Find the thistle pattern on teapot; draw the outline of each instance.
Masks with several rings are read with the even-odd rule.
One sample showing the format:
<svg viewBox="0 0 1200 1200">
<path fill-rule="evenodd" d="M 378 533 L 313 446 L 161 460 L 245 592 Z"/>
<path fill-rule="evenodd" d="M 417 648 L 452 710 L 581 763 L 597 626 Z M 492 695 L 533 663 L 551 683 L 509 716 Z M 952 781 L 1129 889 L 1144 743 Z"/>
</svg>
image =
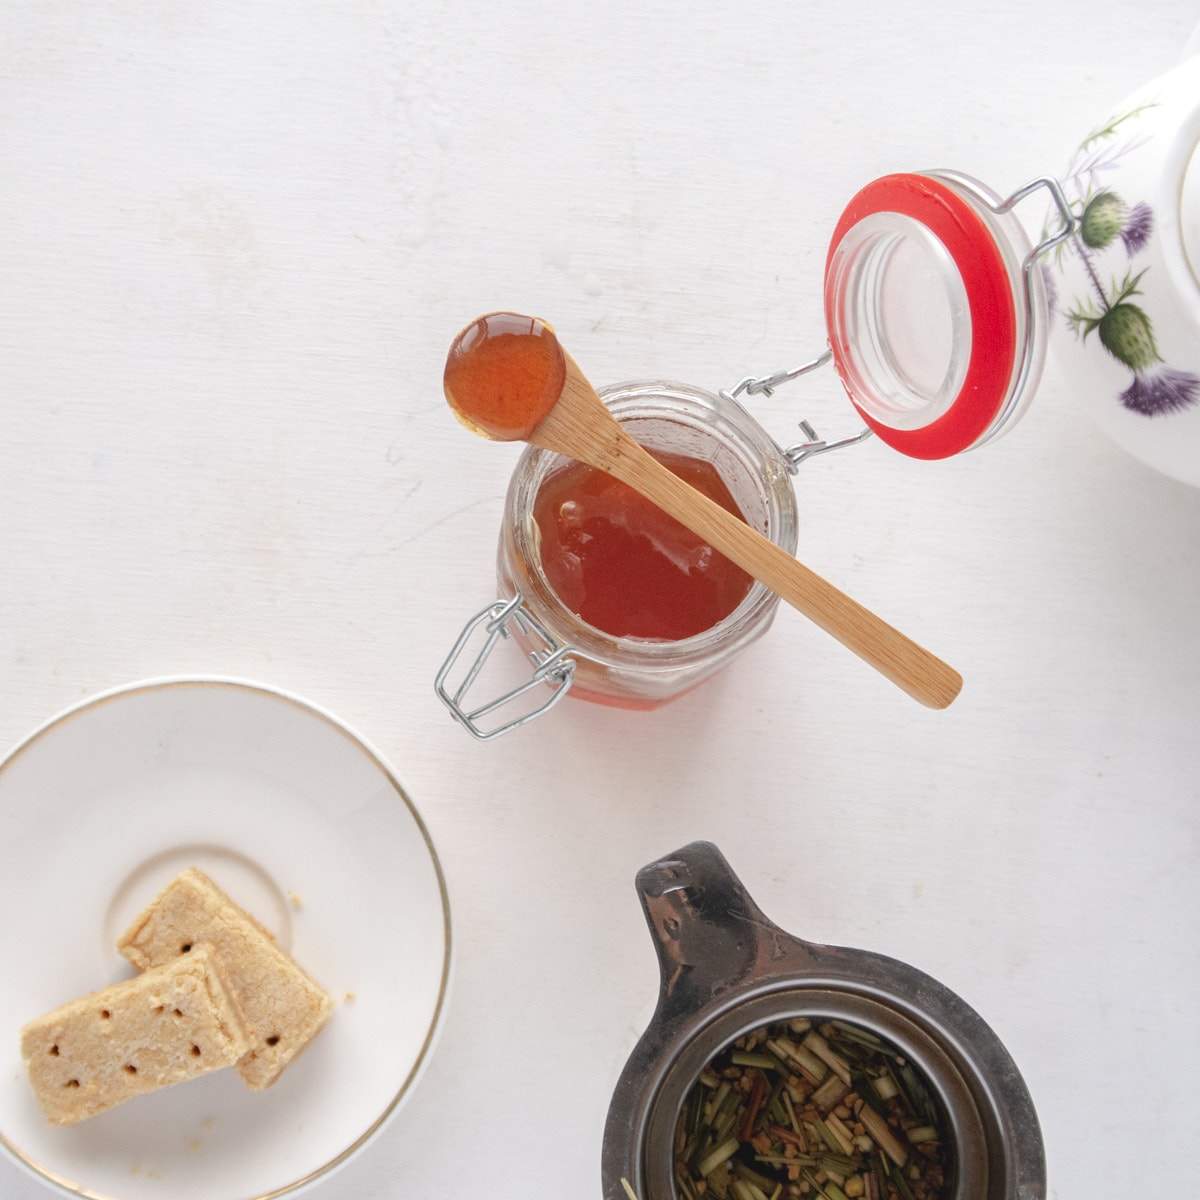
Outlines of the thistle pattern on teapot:
<svg viewBox="0 0 1200 1200">
<path fill-rule="evenodd" d="M 1081 141 L 1061 182 L 1077 224 L 1071 237 L 1059 246 L 1045 272 L 1054 330 L 1051 343 L 1069 383 L 1104 430 L 1139 458 L 1169 475 L 1200 487 L 1200 153 L 1200 57 L 1194 57 L 1132 96 Z"/>
<path fill-rule="evenodd" d="M 1087 137 L 1074 158 L 1064 187 L 1079 222 L 1075 234 L 1058 252 L 1077 254 L 1090 286 L 1087 294 L 1072 296 L 1063 314 L 1072 332 L 1084 342 L 1093 332 L 1105 351 L 1132 372 L 1132 381 L 1117 397 L 1122 407 L 1150 418 L 1200 403 L 1200 376 L 1166 365 L 1158 351 L 1152 318 L 1134 298 L 1143 296 L 1142 280 L 1152 269 L 1144 254 L 1155 232 L 1156 214 L 1150 202 L 1141 199 L 1132 205 L 1104 181 L 1106 172 L 1119 165 L 1121 159 L 1144 143 L 1147 135 L 1135 131 L 1121 138 L 1122 130 L 1157 103 L 1150 100 L 1118 116 Z"/>
</svg>

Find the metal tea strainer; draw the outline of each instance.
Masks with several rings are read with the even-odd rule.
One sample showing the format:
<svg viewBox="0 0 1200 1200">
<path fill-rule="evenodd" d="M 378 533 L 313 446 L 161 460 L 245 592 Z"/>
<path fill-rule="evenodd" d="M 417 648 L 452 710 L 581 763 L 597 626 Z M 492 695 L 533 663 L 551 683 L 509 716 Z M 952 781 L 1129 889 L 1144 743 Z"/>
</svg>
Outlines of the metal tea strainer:
<svg viewBox="0 0 1200 1200">
<path fill-rule="evenodd" d="M 636 885 L 659 956 L 662 983 L 656 1012 L 621 1073 L 611 1102 L 602 1144 L 603 1200 L 676 1200 L 673 1134 L 686 1093 L 715 1054 L 737 1038 L 772 1021 L 812 1014 L 842 1020 L 874 1033 L 900 1050 L 922 1073 L 941 1103 L 954 1144 L 953 1200 L 1045 1200 L 1045 1160 L 1039 1124 L 1029 1092 L 1011 1056 L 980 1015 L 942 984 L 907 964 L 871 952 L 809 943 L 782 931 L 760 911 L 717 848 L 708 842 L 695 842 L 639 871 Z"/>
</svg>

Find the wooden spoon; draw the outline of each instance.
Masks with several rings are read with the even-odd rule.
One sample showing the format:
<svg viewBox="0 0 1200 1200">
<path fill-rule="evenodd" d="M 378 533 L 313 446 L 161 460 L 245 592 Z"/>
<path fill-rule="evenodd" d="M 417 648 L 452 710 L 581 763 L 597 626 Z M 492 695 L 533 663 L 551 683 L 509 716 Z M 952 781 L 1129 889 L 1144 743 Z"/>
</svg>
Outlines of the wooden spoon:
<svg viewBox="0 0 1200 1200">
<path fill-rule="evenodd" d="M 550 327 L 538 319 L 511 313 L 491 313 L 480 318 L 460 332 L 449 351 L 444 378 L 445 396 L 459 419 L 476 433 L 497 440 L 520 440 L 576 459 L 627 483 L 805 615 L 918 701 L 932 708 L 946 708 L 960 692 L 963 681 L 958 673 L 809 569 L 770 540 L 677 477 L 642 448 L 613 417 L 572 358 L 563 351 Z"/>
</svg>

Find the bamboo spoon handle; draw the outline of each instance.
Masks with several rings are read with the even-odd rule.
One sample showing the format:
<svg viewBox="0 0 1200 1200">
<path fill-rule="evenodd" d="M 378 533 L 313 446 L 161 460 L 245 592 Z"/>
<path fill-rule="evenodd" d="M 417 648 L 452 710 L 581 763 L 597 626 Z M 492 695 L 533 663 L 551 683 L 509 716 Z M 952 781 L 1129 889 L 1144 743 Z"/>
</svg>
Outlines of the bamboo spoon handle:
<svg viewBox="0 0 1200 1200">
<path fill-rule="evenodd" d="M 535 428 L 527 440 L 544 448 L 569 455 L 628 484 L 701 537 L 922 704 L 937 709 L 948 707 L 963 687 L 960 674 L 812 571 L 770 540 L 674 475 L 648 454 L 610 415 L 574 361 L 566 354 L 565 404 L 561 400 Z M 597 405 L 603 420 L 592 418 Z"/>
</svg>

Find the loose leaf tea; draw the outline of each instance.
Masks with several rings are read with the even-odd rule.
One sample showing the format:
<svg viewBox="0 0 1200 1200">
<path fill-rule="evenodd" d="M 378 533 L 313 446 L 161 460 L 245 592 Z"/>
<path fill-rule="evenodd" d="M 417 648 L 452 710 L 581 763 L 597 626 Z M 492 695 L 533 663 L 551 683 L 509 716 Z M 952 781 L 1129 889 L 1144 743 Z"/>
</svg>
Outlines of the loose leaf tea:
<svg viewBox="0 0 1200 1200">
<path fill-rule="evenodd" d="M 701 1073 L 682 1106 L 675 1135 L 675 1175 L 679 1200 L 715 1196 L 722 1200 L 947 1200 L 954 1188 L 953 1144 L 945 1114 L 933 1088 L 901 1051 L 871 1031 L 837 1019 L 800 1017 L 760 1027 L 723 1049 Z"/>
</svg>

